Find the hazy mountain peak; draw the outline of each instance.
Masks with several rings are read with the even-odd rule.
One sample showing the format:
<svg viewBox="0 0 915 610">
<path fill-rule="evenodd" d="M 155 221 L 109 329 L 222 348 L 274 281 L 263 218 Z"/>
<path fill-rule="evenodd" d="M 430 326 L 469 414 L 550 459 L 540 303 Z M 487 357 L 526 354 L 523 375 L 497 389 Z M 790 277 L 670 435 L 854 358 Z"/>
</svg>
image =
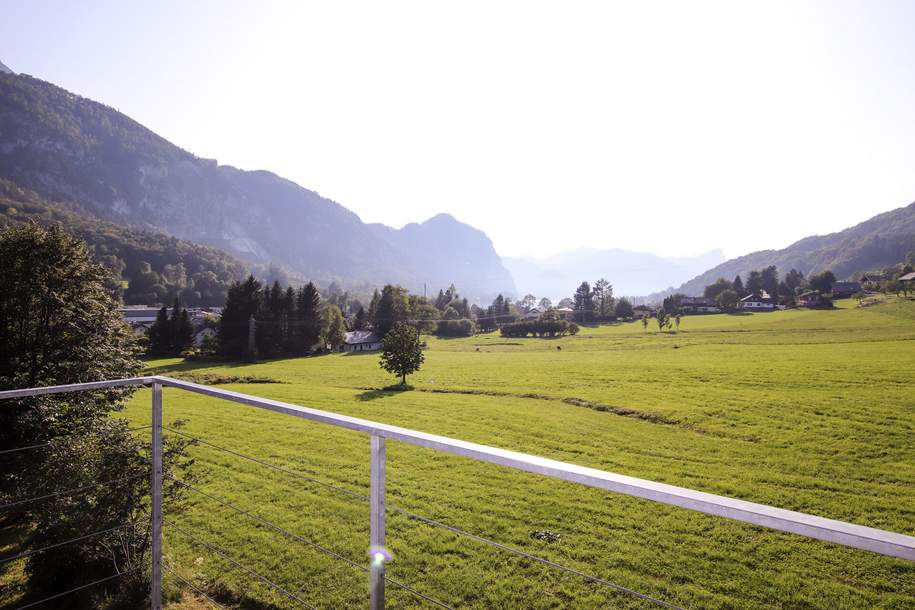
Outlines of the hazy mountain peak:
<svg viewBox="0 0 915 610">
<path fill-rule="evenodd" d="M 15 74 L 11 69 L 1 62 L 0 63 L 0 73 L 13 74 Z"/>
<path fill-rule="evenodd" d="M 632 296 L 647 294 L 678 284 L 725 260 L 722 250 L 713 250 L 697 256 L 677 257 L 663 257 L 655 254 L 615 248 L 602 249 L 591 247 L 582 247 L 543 257 L 503 257 L 504 264 L 511 271 L 520 294 L 527 293 L 554 298 L 570 296 L 582 281 L 593 282 L 600 278 L 607 278 L 614 287 L 614 294 Z"/>
</svg>

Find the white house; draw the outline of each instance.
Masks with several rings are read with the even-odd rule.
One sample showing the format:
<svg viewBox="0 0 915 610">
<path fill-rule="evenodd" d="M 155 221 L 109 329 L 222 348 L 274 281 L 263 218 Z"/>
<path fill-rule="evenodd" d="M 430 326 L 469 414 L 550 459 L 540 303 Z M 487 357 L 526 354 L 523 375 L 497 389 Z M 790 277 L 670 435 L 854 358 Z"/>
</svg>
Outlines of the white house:
<svg viewBox="0 0 915 610">
<path fill-rule="evenodd" d="M 524 318 L 528 320 L 534 320 L 539 319 L 543 311 L 537 306 L 533 307 L 524 314 Z"/>
<path fill-rule="evenodd" d="M 742 310 L 755 311 L 772 311 L 776 309 L 776 304 L 764 291 L 763 296 L 749 295 L 740 300 L 740 307 Z"/>
<path fill-rule="evenodd" d="M 352 331 L 345 334 L 344 342 L 341 348 L 342 351 L 349 352 L 374 351 L 380 350 L 382 346 L 381 338 L 372 331 L 364 330 L 360 331 Z"/>
</svg>

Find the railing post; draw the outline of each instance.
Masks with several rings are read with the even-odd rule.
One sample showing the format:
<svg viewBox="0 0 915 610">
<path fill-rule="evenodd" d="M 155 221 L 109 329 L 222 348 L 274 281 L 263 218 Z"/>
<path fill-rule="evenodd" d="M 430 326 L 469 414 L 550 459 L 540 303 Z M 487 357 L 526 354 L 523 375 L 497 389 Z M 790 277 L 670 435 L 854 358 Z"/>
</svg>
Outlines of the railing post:
<svg viewBox="0 0 915 610">
<path fill-rule="evenodd" d="M 152 423 L 151 468 L 151 558 L 152 562 L 151 585 L 151 610 L 161 610 L 162 606 L 162 460 L 162 384 L 157 382 L 152 384 Z"/>
<path fill-rule="evenodd" d="M 386 460 L 385 439 L 378 435 L 372 434 L 371 439 L 370 517 L 370 610 L 383 610 L 385 606 L 385 566 L 388 556 L 384 548 L 385 542 L 385 464 Z"/>
</svg>

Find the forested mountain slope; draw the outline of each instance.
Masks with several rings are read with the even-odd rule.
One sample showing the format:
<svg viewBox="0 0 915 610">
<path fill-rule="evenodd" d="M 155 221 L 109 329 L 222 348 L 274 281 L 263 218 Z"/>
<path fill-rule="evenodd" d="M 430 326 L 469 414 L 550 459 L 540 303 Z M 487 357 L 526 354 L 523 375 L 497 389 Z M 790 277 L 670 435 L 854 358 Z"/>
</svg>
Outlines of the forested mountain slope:
<svg viewBox="0 0 915 610">
<path fill-rule="evenodd" d="M 433 257 L 417 255 L 411 230 L 391 231 L 384 235 L 341 205 L 267 171 L 244 171 L 191 155 L 118 111 L 29 76 L 0 72 L 0 175 L 63 205 L 119 224 L 154 228 L 188 240 L 209 244 L 251 261 L 280 263 L 307 277 L 326 283 L 332 280 L 347 284 L 398 282 L 416 291 L 425 283 L 439 287 L 458 282 L 463 293 L 485 297 L 498 292 L 513 292 L 512 280 L 488 239 L 477 239 L 475 230 L 454 220 L 422 229 L 427 233 L 444 223 L 444 236 L 472 236 L 469 240 L 445 239 L 439 230 L 427 242 L 440 244 Z M 439 257 L 454 258 L 487 271 L 455 278 L 451 268 L 437 263 Z"/>
<path fill-rule="evenodd" d="M 80 215 L 42 199 L 36 193 L 19 187 L 8 180 L 0 179 L 0 227 L 32 222 L 46 225 L 59 222 L 70 232 L 86 242 L 95 258 L 109 269 L 121 289 L 125 302 L 129 304 L 145 304 L 166 303 L 179 296 L 185 305 L 218 306 L 223 305 L 229 284 L 234 280 L 242 278 L 246 270 L 242 263 L 230 255 L 211 247 L 203 246 L 150 230 L 128 228 L 94 218 Z"/>
<path fill-rule="evenodd" d="M 907 206 L 880 214 L 854 226 L 832 234 L 806 237 L 781 250 L 764 250 L 726 261 L 683 284 L 677 291 L 689 295 L 701 295 L 705 286 L 710 284 L 720 277 L 731 280 L 738 274 L 745 278 L 749 271 L 775 265 L 782 274 L 793 268 L 808 275 L 830 269 L 840 279 L 851 278 L 860 273 L 893 265 L 905 259 L 908 253 L 915 250 L 915 202 Z"/>
</svg>

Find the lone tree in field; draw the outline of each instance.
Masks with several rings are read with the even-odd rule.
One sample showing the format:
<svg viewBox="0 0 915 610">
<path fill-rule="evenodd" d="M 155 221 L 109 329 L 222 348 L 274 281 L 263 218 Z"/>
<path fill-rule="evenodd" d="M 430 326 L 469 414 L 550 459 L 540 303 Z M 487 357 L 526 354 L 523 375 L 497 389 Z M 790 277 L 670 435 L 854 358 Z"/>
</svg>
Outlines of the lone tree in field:
<svg viewBox="0 0 915 610">
<path fill-rule="evenodd" d="M 406 376 L 418 371 L 424 360 L 418 330 L 407 324 L 398 321 L 383 339 L 383 350 L 380 361 L 381 367 L 387 371 L 400 377 L 402 385 L 406 386 Z"/>
</svg>

